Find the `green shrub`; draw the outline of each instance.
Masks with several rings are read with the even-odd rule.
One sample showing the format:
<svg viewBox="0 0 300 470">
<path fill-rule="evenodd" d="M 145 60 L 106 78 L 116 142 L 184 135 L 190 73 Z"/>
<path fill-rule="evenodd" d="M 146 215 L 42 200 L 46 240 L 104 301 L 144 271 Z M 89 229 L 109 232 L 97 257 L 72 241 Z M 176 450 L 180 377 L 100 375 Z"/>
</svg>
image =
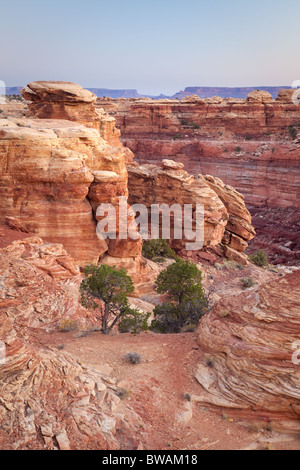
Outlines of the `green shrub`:
<svg viewBox="0 0 300 470">
<path fill-rule="evenodd" d="M 118 331 L 121 333 L 127 333 L 138 334 L 144 331 L 148 330 L 148 320 L 151 314 L 150 312 L 146 313 L 140 311 L 136 309 L 128 309 L 128 312 L 125 312 L 122 317 L 118 324 Z"/>
<path fill-rule="evenodd" d="M 296 130 L 295 126 L 291 125 L 289 127 L 289 133 L 292 139 L 295 140 L 297 136 L 297 128 Z"/>
<path fill-rule="evenodd" d="M 129 390 L 123 387 L 121 387 L 117 389 L 116 393 L 118 397 L 122 400 L 123 400 L 130 397 L 131 393 L 132 393 L 131 390 Z"/>
<path fill-rule="evenodd" d="M 156 284 L 158 293 L 168 295 L 168 299 L 161 304 L 156 306 L 154 310 L 154 319 L 151 324 L 151 330 L 161 333 L 178 333 L 182 331 L 189 331 L 197 325 L 200 319 L 207 311 L 207 300 L 204 294 L 202 284 L 202 274 L 195 264 L 189 261 L 178 258 L 175 262 L 162 271 L 157 278 Z"/>
<path fill-rule="evenodd" d="M 241 279 L 241 282 L 244 289 L 252 287 L 255 285 L 255 282 L 252 277 L 247 277 L 249 278 L 245 278 Z"/>
<path fill-rule="evenodd" d="M 173 250 L 167 242 L 166 240 L 162 239 L 150 239 L 152 240 L 148 240 L 144 241 L 143 245 L 142 254 L 148 259 L 154 260 L 158 260 L 160 261 L 166 258 L 175 258 L 176 256 L 175 252 Z"/>
<path fill-rule="evenodd" d="M 256 265 L 261 267 L 266 266 L 270 263 L 269 262 L 268 256 L 263 250 L 259 250 L 254 254 L 249 256 L 250 260 Z"/>
<path fill-rule="evenodd" d="M 181 138 L 180 134 L 176 133 L 178 134 L 176 134 L 173 136 L 173 140 L 179 140 Z"/>
<path fill-rule="evenodd" d="M 239 146 L 238 145 L 235 149 L 236 154 L 237 153 L 241 152 L 242 148 Z"/>
</svg>

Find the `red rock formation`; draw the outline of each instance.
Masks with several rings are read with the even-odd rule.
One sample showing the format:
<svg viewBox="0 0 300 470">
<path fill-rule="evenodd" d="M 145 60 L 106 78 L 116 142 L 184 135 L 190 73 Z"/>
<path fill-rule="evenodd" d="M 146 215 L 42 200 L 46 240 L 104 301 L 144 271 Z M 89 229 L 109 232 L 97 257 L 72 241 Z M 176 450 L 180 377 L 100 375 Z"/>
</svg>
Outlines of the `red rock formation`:
<svg viewBox="0 0 300 470">
<path fill-rule="evenodd" d="M 137 258 L 141 252 L 141 239 L 133 243 L 130 239 L 127 244 L 122 240 L 122 251 L 119 247 L 118 239 L 111 244 L 97 237 L 96 228 L 95 209 L 101 202 L 111 202 L 117 206 L 119 198 L 128 194 L 126 162 L 130 157 L 130 152 L 119 143 L 119 134 L 114 125 L 114 119 L 98 112 L 93 107 L 94 95 L 75 84 L 56 82 L 36 82 L 28 85 L 23 92 L 25 97 L 32 100 L 29 113 L 36 118 L 14 118 L 2 120 L 0 124 L 0 172 L 1 176 L 0 191 L 1 200 L 0 221 L 4 222 L 7 217 L 14 217 L 26 229 L 41 236 L 48 241 L 62 243 L 80 266 L 90 263 L 96 263 L 105 252 L 115 257 Z"/>
<path fill-rule="evenodd" d="M 291 227 L 283 212 L 279 212 L 277 208 L 287 209 L 294 212 L 293 220 L 299 219 L 300 204 L 300 156 L 299 136 L 300 108 L 294 99 L 296 90 L 281 90 L 275 101 L 268 92 L 252 91 L 247 99 L 215 98 L 202 99 L 197 96 L 191 96 L 178 100 L 163 100 L 137 99 L 125 100 L 97 99 L 97 106 L 104 108 L 109 114 L 115 118 L 122 135 L 122 142 L 134 152 L 137 161 L 141 164 L 151 163 L 159 165 L 167 157 L 183 163 L 190 174 L 214 175 L 244 195 L 246 205 L 250 207 L 253 215 L 264 213 L 264 221 L 259 221 L 259 216 L 254 218 L 258 228 L 257 235 L 250 245 L 251 250 L 262 247 L 267 251 L 272 262 L 277 263 L 299 264 L 297 249 L 300 242 L 299 231 L 293 222 Z M 285 244 L 290 244 L 291 248 L 287 250 Z"/>
<path fill-rule="evenodd" d="M 136 436 L 132 436 L 132 429 L 140 424 L 136 415 L 131 411 L 129 406 L 119 406 L 116 412 L 110 403 L 114 403 L 116 408 L 120 401 L 115 392 L 108 383 L 108 377 L 95 370 L 83 367 L 68 354 L 53 348 L 41 347 L 40 342 L 36 337 L 37 332 L 52 330 L 65 321 L 87 329 L 96 324 L 96 320 L 78 303 L 78 289 L 81 278 L 79 271 L 70 257 L 60 245 L 45 243 L 37 237 L 16 241 L 0 252 L 0 350 L 0 446 L 1 450 L 12 449 L 28 450 L 47 449 L 73 450 L 136 448 L 138 444 Z"/>
<path fill-rule="evenodd" d="M 104 108 L 110 115 L 115 117 L 122 136 L 122 142 L 133 151 L 140 164 L 149 163 L 159 164 L 162 159 L 171 158 L 185 164 L 186 170 L 193 174 L 211 174 L 222 179 L 225 183 L 231 185 L 244 195 L 247 204 L 286 207 L 290 206 L 299 207 L 299 172 L 300 150 L 298 141 L 293 141 L 289 131 L 293 125 L 296 133 L 300 122 L 300 107 L 292 102 L 292 96 L 295 90 L 283 90 L 275 101 L 268 92 L 251 92 L 247 100 L 212 98 L 203 100 L 197 96 L 184 98 L 180 101 L 176 100 L 161 100 L 139 99 L 123 100 L 97 99 L 97 106 Z"/>
<path fill-rule="evenodd" d="M 195 211 L 195 204 L 201 204 L 204 208 L 204 247 L 216 247 L 222 243 L 226 246 L 224 255 L 246 265 L 247 260 L 242 254 L 255 234 L 254 228 L 251 224 L 251 216 L 245 205 L 243 197 L 233 188 L 224 184 L 221 180 L 208 176 L 199 175 L 195 178 L 182 169 L 183 165 L 170 160 L 163 160 L 161 167 L 152 165 L 132 166 L 128 167 L 129 178 L 128 182 L 129 190 L 129 204 L 145 204 L 150 212 L 151 206 L 155 204 L 166 204 L 170 207 L 174 204 L 179 204 L 182 209 L 187 204 L 192 204 Z M 186 239 L 178 240 L 174 239 L 173 229 L 171 231 L 171 244 L 177 250 L 185 250 Z M 160 236 L 162 236 L 161 228 L 162 218 L 160 224 Z M 195 223 L 193 229 L 195 230 Z"/>
<path fill-rule="evenodd" d="M 300 279 L 300 270 L 252 289 L 239 295 L 221 299 L 208 314 L 201 319 L 198 330 L 198 342 L 205 352 L 203 362 L 199 366 L 196 376 L 205 391 L 198 400 L 235 410 L 235 415 L 252 419 L 260 417 L 270 423 L 273 429 L 286 429 L 299 432 L 300 404 L 300 367 L 295 356 L 299 337 Z"/>
</svg>

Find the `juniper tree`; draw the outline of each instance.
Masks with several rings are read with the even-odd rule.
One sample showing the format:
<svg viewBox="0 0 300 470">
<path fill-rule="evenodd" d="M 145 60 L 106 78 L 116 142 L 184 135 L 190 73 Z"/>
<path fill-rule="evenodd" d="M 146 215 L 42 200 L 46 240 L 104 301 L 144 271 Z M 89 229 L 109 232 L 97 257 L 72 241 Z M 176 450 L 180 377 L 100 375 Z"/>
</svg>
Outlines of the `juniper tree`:
<svg viewBox="0 0 300 470">
<path fill-rule="evenodd" d="M 100 265 L 89 265 L 84 270 L 85 277 L 82 282 L 80 287 L 81 297 L 81 302 L 84 307 L 89 308 L 97 309 L 99 313 L 99 318 L 101 322 L 103 334 L 108 334 L 117 323 L 123 318 L 131 318 L 133 326 L 140 325 L 141 329 L 145 324 L 141 320 L 142 315 L 137 310 L 130 307 L 127 296 L 134 291 L 134 286 L 131 278 L 124 269 L 118 269 L 114 266 Z M 135 318 L 138 321 L 134 322 Z"/>
</svg>

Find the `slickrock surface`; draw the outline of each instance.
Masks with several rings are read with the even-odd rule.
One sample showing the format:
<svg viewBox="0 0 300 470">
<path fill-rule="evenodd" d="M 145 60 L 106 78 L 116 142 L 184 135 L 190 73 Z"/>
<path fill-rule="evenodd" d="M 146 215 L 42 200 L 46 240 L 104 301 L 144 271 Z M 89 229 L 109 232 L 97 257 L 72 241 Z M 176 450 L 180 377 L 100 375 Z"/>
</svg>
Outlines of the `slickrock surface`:
<svg viewBox="0 0 300 470">
<path fill-rule="evenodd" d="M 299 433 L 300 403 L 300 366 L 293 363 L 293 355 L 296 348 L 294 342 L 299 341 L 300 271 L 298 270 L 283 277 L 253 288 L 242 294 L 221 299 L 209 313 L 201 319 L 198 330 L 198 343 L 206 354 L 198 367 L 196 378 L 206 391 L 198 397 L 200 401 L 231 409 L 248 419 L 256 415 L 272 422 L 274 429 L 283 429 Z"/>
<path fill-rule="evenodd" d="M 96 320 L 84 309 L 80 306 L 78 299 L 78 288 L 81 277 L 78 269 L 70 257 L 60 245 L 45 243 L 38 236 L 20 241 L 16 241 L 0 251 L 0 331 L 1 345 L 0 386 L 0 449 L 105 449 L 138 448 L 138 436 L 141 432 L 141 421 L 128 405 L 124 408 L 113 385 L 114 379 L 105 370 L 91 369 L 80 364 L 60 347 L 52 347 L 49 334 L 47 343 L 42 346 L 36 335 L 42 331 L 47 332 L 56 330 L 59 325 L 66 324 L 88 329 L 97 324 Z M 3 343 L 5 347 L 5 356 L 3 359 Z"/>
<path fill-rule="evenodd" d="M 196 204 L 204 205 L 204 247 L 213 247 L 223 243 L 227 245 L 225 254 L 229 257 L 246 263 L 245 257 L 241 254 L 248 246 L 248 241 L 252 239 L 255 234 L 254 228 L 251 224 L 251 216 L 245 205 L 243 197 L 231 187 L 223 183 L 220 179 L 216 179 L 210 176 L 202 176 L 194 177 L 185 171 L 182 164 L 169 160 L 163 160 L 161 167 L 153 165 L 129 166 L 128 170 L 129 200 L 130 204 L 145 204 L 149 210 L 152 204 L 168 204 L 171 208 L 172 204 L 179 204 L 182 208 L 186 204 L 193 204 L 194 210 Z M 178 250 L 184 248 L 186 240 L 176 240 L 172 237 L 173 233 L 171 230 L 172 246 Z"/>
</svg>

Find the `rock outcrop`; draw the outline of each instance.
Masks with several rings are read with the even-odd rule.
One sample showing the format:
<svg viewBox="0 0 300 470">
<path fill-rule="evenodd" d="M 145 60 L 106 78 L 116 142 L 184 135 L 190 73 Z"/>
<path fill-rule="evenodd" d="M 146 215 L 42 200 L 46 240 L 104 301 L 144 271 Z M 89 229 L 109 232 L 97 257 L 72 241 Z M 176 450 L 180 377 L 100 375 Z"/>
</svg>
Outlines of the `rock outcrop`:
<svg viewBox="0 0 300 470">
<path fill-rule="evenodd" d="M 170 207 L 174 204 L 179 204 L 181 208 L 191 203 L 194 211 L 196 204 L 202 205 L 204 209 L 204 248 L 219 246 L 222 242 L 225 246 L 225 256 L 246 263 L 246 258 L 242 254 L 248 246 L 248 241 L 254 237 L 255 231 L 251 223 L 251 216 L 245 205 L 243 197 L 231 187 L 224 184 L 221 180 L 208 176 L 199 175 L 195 177 L 186 172 L 183 168 L 183 164 L 169 160 L 163 160 L 161 167 L 153 165 L 129 166 L 128 171 L 129 200 L 130 204 L 145 204 L 150 212 L 152 205 L 156 204 L 160 205 L 166 204 Z M 184 250 L 186 239 L 178 240 L 174 238 L 173 230 L 171 230 L 171 244 L 177 251 Z M 170 214 L 173 222 L 171 229 L 174 229 L 174 214 Z M 162 219 L 160 219 L 160 236 L 162 233 Z M 195 231 L 196 222 L 192 227 Z"/>
<path fill-rule="evenodd" d="M 131 411 L 129 405 L 123 407 L 112 384 L 114 379 L 94 369 L 86 368 L 65 352 L 56 348 L 42 346 L 37 336 L 41 331 L 50 332 L 63 324 L 88 329 L 97 324 L 96 319 L 78 303 L 78 289 L 81 277 L 78 269 L 71 258 L 60 245 L 46 243 L 36 236 L 15 242 L 0 251 L 0 379 L 0 446 L 1 450 L 76 449 L 130 449 L 138 447 L 137 434 L 133 435 L 133 429 L 141 425 L 137 415 Z"/>
<path fill-rule="evenodd" d="M 235 416 L 252 419 L 259 418 L 264 419 L 274 430 L 283 429 L 299 433 L 300 403 L 300 368 L 297 350 L 299 346 L 300 270 L 298 270 L 281 278 L 264 284 L 239 295 L 221 299 L 208 314 L 201 319 L 198 330 L 198 341 L 205 354 L 195 376 L 205 390 L 199 400 L 219 406 L 235 410 Z"/>
<path fill-rule="evenodd" d="M 0 120 L 0 172 L 1 176 L 0 191 L 1 202 L 0 221 L 4 222 L 7 217 L 15 218 L 27 230 L 40 236 L 47 241 L 61 243 L 80 266 L 90 263 L 96 263 L 103 254 L 115 257 L 138 258 L 141 252 L 141 239 L 134 241 L 119 240 L 118 230 L 114 241 L 99 239 L 96 233 L 96 207 L 102 203 L 110 203 L 118 207 L 119 198 L 128 196 L 126 162 L 130 157 L 130 153 L 119 141 L 119 131 L 115 129 L 114 119 L 102 113 L 98 113 L 93 106 L 95 96 L 77 85 L 59 82 L 34 82 L 23 90 L 24 96 L 32 101 L 29 107 L 29 113 L 33 118 L 13 118 Z"/>
</svg>

